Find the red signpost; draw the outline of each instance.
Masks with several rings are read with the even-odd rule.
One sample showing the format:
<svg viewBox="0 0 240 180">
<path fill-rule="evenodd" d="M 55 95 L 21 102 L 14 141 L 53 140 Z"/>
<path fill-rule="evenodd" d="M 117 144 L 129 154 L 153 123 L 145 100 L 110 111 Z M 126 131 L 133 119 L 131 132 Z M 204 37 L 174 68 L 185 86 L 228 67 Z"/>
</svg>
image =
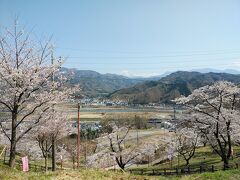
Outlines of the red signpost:
<svg viewBox="0 0 240 180">
<path fill-rule="evenodd" d="M 28 165 L 29 161 L 28 163 L 28 157 L 26 156 L 24 157 L 22 157 L 22 171 L 24 172 L 28 172 L 29 170 L 29 163 Z"/>
<path fill-rule="evenodd" d="M 78 121 L 77 126 L 78 130 L 77 141 L 77 166 L 79 169 L 80 163 L 80 105 L 78 102 Z"/>
</svg>

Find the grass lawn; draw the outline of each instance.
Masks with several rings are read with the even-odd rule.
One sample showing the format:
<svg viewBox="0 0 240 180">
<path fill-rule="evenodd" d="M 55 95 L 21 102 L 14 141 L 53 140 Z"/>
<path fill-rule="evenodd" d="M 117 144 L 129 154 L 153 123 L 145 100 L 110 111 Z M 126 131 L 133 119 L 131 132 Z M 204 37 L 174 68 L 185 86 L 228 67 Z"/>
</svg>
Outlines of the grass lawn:
<svg viewBox="0 0 240 180">
<path fill-rule="evenodd" d="M 15 169 L 11 169 L 4 165 L 0 165 L 0 179 L 3 180 L 73 180 L 102 180 L 100 179 L 107 180 L 162 180 L 236 180 L 240 179 L 240 170 L 219 171 L 214 173 L 204 173 L 178 177 L 174 176 L 170 177 L 157 176 L 153 177 L 147 176 L 140 176 L 132 175 L 128 173 L 99 170 L 91 169 L 72 170 L 68 170 L 53 172 L 47 172 L 49 173 L 41 172 L 29 172 L 25 173 Z"/>
<path fill-rule="evenodd" d="M 147 179 L 151 180 L 152 179 L 157 179 L 154 177 L 150 177 L 142 176 L 132 175 L 128 173 L 116 172 L 101 170 L 91 169 L 71 170 L 67 170 L 52 172 L 46 172 L 48 173 L 42 172 L 29 172 L 25 173 L 15 169 L 11 169 L 5 165 L 0 165 L 0 179 L 3 180 L 69 180 L 73 179 L 84 180 L 96 180 L 107 179 L 105 180 L 120 179 L 124 180 L 131 179 L 142 180 Z"/>
<path fill-rule="evenodd" d="M 240 170 L 230 170 L 228 171 L 220 171 L 213 173 L 209 173 L 197 174 L 188 176 L 184 176 L 178 179 L 183 180 L 239 180 L 240 178 Z"/>
<path fill-rule="evenodd" d="M 197 148 L 194 156 L 190 161 L 190 165 L 188 165 L 192 168 L 198 168 L 201 166 L 199 165 L 206 166 L 210 166 L 214 165 L 215 169 L 219 169 L 223 168 L 223 162 L 222 162 L 220 157 L 215 153 L 213 153 L 211 148 L 209 147 L 200 147 L 202 148 Z M 145 169 L 149 170 L 156 169 L 154 170 L 161 169 L 167 169 L 178 168 L 182 168 L 186 166 L 185 161 L 181 156 L 179 159 L 179 163 L 177 157 L 176 157 L 171 161 L 173 162 L 169 161 L 152 166 L 151 167 L 151 162 L 149 167 L 147 164 L 143 165 L 139 165 L 138 167 L 130 168 L 131 169 Z M 240 158 L 234 157 L 234 159 L 229 161 L 230 165 L 230 166 L 235 167 L 236 165 L 236 163 L 240 163 Z M 240 151 L 240 147 L 234 147 L 234 151 L 235 153 L 239 153 Z"/>
</svg>

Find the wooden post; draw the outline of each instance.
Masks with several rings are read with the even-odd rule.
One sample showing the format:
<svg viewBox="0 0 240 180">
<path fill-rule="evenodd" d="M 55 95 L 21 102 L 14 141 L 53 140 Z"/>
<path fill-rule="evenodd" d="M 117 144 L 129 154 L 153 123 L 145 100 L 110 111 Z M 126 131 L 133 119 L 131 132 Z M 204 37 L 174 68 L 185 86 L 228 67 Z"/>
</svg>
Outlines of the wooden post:
<svg viewBox="0 0 240 180">
<path fill-rule="evenodd" d="M 214 171 L 214 166 L 213 164 L 211 169 L 213 173 L 215 170 Z"/>
<path fill-rule="evenodd" d="M 6 160 L 7 148 L 5 148 L 4 153 L 4 164 L 6 164 Z"/>
<path fill-rule="evenodd" d="M 184 170 L 184 168 L 181 168 L 181 172 L 182 174 L 185 173 Z"/>
<path fill-rule="evenodd" d="M 52 171 L 56 171 L 56 140 L 53 134 L 52 141 Z"/>
<path fill-rule="evenodd" d="M 200 166 L 200 173 L 202 173 L 202 166 Z"/>
<path fill-rule="evenodd" d="M 61 155 L 61 171 L 63 168 L 63 160 Z"/>
<path fill-rule="evenodd" d="M 148 168 L 149 166 L 150 158 L 148 154 Z"/>
</svg>

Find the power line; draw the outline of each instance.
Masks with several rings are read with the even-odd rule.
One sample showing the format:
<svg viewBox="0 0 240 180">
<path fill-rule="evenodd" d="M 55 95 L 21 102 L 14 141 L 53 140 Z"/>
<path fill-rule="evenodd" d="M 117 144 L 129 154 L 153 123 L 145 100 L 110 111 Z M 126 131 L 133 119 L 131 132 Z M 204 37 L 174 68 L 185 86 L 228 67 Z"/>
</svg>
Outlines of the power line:
<svg viewBox="0 0 240 180">
<path fill-rule="evenodd" d="M 163 66 L 163 65 L 160 67 L 155 67 L 157 66 L 149 68 L 147 67 L 136 67 L 126 66 L 127 70 L 135 69 L 139 70 L 141 69 L 145 70 L 149 70 L 160 69 L 158 70 L 165 69 L 181 69 L 185 68 L 183 69 L 189 68 L 187 69 L 192 68 L 198 68 L 207 67 L 207 68 L 211 66 L 209 64 L 195 65 L 187 65 L 187 66 L 183 64 L 184 65 L 181 65 L 185 67 L 178 66 L 180 65 L 174 66 Z M 228 63 L 220 64 L 219 63 L 216 65 L 217 64 L 211 65 L 215 67 L 214 68 L 222 66 L 228 67 L 232 67 L 232 65 Z M 94 68 L 97 69 L 106 69 L 106 67 L 97 67 L 99 68 Z M 115 68 L 119 69 L 121 67 L 117 66 L 119 67 L 111 67 L 111 69 L 117 69 Z M 124 67 L 123 67 L 121 68 L 126 68 Z M 159 65 L 161 65 L 160 63 Z"/>
<path fill-rule="evenodd" d="M 209 53 L 226 52 L 224 53 L 230 52 L 234 53 L 236 52 L 240 52 L 240 49 L 229 49 L 211 50 L 201 50 L 183 51 L 174 51 L 156 52 L 152 52 L 134 51 L 111 51 L 107 50 L 85 49 L 72 48 L 64 47 L 56 47 L 56 49 L 69 50 L 73 51 L 86 52 L 91 52 L 108 53 L 125 54 L 152 54 L 161 53 L 176 54 L 180 54 L 199 53 Z"/>
<path fill-rule="evenodd" d="M 119 62 L 114 61 L 110 62 L 82 62 L 78 60 L 80 60 L 82 59 L 77 60 L 75 59 L 70 59 L 72 60 L 67 60 L 67 62 L 75 62 L 80 63 L 84 65 L 105 65 L 112 64 L 110 65 L 115 64 L 117 65 L 121 64 L 134 65 L 139 65 L 137 64 L 143 65 L 147 64 L 152 65 L 164 63 L 172 64 L 181 63 L 193 62 L 195 61 L 191 59 L 187 60 L 183 60 L 175 61 L 177 60 L 172 61 L 168 60 L 166 61 L 158 60 L 158 62 L 125 62 L 117 61 Z M 240 60 L 240 58 L 236 57 L 234 58 L 223 58 L 211 59 L 213 58 L 209 59 L 201 59 L 201 62 L 206 61 L 210 62 L 209 61 L 226 60 Z"/>
<path fill-rule="evenodd" d="M 68 56 L 68 58 L 75 59 L 139 59 L 160 58 L 183 57 L 188 57 L 201 56 L 218 55 L 232 55 L 234 54 L 220 53 L 213 53 L 215 54 L 211 53 L 212 54 L 206 53 L 202 54 L 198 53 L 200 54 L 191 54 L 175 55 L 160 55 L 144 56 L 104 56 L 106 57 L 100 56 Z M 239 52 L 233 53 L 236 54 L 240 54 L 240 50 Z"/>
<path fill-rule="evenodd" d="M 119 65 L 126 65 L 127 67 L 123 66 L 122 68 L 133 69 L 142 69 L 146 70 L 161 69 L 180 69 L 193 68 L 212 67 L 210 66 L 219 67 L 231 67 L 233 66 L 225 61 L 234 61 L 232 60 L 238 61 L 240 58 L 237 56 L 240 55 L 240 49 L 216 50 L 201 50 L 185 52 L 181 51 L 175 52 L 167 52 L 171 54 L 153 55 L 146 55 L 145 56 L 146 52 L 114 51 L 102 50 L 84 49 L 70 48 L 66 48 L 56 47 L 59 49 L 72 50 L 82 52 L 89 52 L 94 53 L 92 52 L 105 53 L 118 53 L 123 55 L 105 56 L 67 56 L 67 63 L 73 63 L 79 65 L 89 65 L 91 68 L 91 65 L 114 65 L 110 68 L 119 69 Z M 117 61 L 113 61 L 114 59 L 119 60 L 129 59 L 134 59 L 138 60 L 140 59 L 144 59 L 144 62 L 135 62 L 133 61 L 129 62 Z M 210 58 L 214 55 L 231 55 L 237 57 L 232 57 L 226 58 L 228 57 L 220 58 Z M 93 59 L 94 61 L 103 59 L 107 61 L 104 62 L 97 62 L 85 61 L 88 59 Z M 161 60 L 156 58 L 180 58 L 180 60 L 173 59 Z M 146 65 L 143 67 L 132 67 L 128 65 Z M 195 63 L 201 63 L 197 65 L 191 65 L 185 64 L 189 62 Z M 214 61 L 221 61 L 224 60 L 223 63 L 214 64 L 213 60 Z M 156 67 L 156 66 L 149 68 L 150 65 L 160 65 L 162 67 Z M 106 67 L 99 67 L 93 69 L 106 69 Z M 131 55 L 125 56 L 122 54 L 139 54 L 137 55 Z M 176 64 L 174 65 L 164 65 L 164 63 L 171 64 Z M 194 57 L 194 61 L 188 58 L 191 58 Z M 148 61 L 151 59 L 156 62 Z M 198 62 L 195 61 L 199 58 Z M 181 59 L 182 58 L 186 58 L 188 59 Z M 81 62 L 81 60 L 84 61 L 86 62 Z M 201 64 L 206 63 L 208 64 Z M 148 67 L 145 66 L 149 65 Z M 108 61 L 111 60 L 111 62 Z M 212 61 L 212 66 L 211 64 Z"/>
</svg>

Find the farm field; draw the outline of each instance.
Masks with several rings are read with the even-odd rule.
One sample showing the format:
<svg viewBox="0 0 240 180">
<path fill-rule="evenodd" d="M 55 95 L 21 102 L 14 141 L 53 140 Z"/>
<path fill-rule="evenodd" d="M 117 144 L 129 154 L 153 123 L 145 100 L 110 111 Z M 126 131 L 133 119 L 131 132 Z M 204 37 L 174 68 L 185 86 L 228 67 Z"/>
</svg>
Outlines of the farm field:
<svg viewBox="0 0 240 180">
<path fill-rule="evenodd" d="M 81 121 L 85 121 L 98 122 L 105 119 L 115 119 L 119 120 L 124 119 L 132 119 L 136 116 L 140 117 L 146 120 L 147 119 L 154 117 L 169 118 L 173 115 L 173 111 L 171 109 L 167 110 L 160 110 L 154 109 L 134 108 L 126 108 L 120 107 L 116 108 L 112 107 L 85 107 L 80 109 L 80 117 Z M 77 120 L 77 108 L 73 107 L 73 105 L 62 105 L 58 107 L 58 109 L 63 110 L 68 114 L 68 120 Z M 0 112 L 0 116 L 6 115 L 6 112 Z"/>
<path fill-rule="evenodd" d="M 167 119 L 172 117 L 173 115 L 173 110 L 171 109 L 165 110 L 161 110 L 154 108 L 143 108 L 113 107 L 84 107 L 80 109 L 80 117 L 82 121 L 100 121 L 104 119 L 115 119 L 119 120 L 124 119 L 132 119 L 136 116 L 140 117 L 144 119 L 147 119 L 155 117 L 160 117 L 164 119 L 167 118 Z M 69 119 L 72 120 L 76 120 L 77 118 L 77 109 L 75 105 L 69 104 L 60 107 L 58 108 L 63 108 L 69 115 Z"/>
</svg>

